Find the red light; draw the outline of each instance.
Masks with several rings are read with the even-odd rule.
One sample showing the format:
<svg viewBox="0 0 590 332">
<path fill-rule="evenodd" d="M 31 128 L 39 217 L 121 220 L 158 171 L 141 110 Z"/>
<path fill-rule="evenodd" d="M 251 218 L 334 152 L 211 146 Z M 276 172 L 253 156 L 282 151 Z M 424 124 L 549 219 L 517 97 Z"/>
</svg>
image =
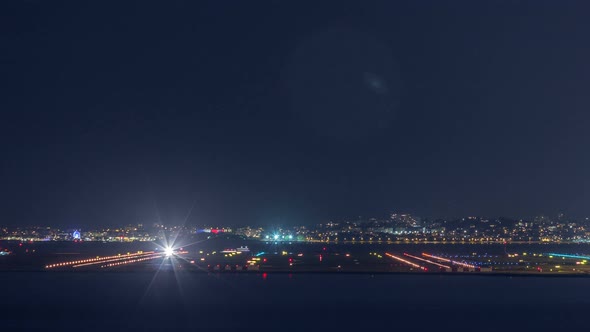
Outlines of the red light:
<svg viewBox="0 0 590 332">
<path fill-rule="evenodd" d="M 19 243 L 19 247 L 22 247 L 23 244 L 21 243 Z"/>
<path fill-rule="evenodd" d="M 293 262 L 293 259 L 291 258 L 289 258 L 289 262 Z"/>
<path fill-rule="evenodd" d="M 263 279 L 266 280 L 267 278 L 267 274 L 265 271 L 262 275 Z"/>
<path fill-rule="evenodd" d="M 263 262 L 267 262 L 267 259 L 265 258 L 264 257 Z"/>
<path fill-rule="evenodd" d="M 323 251 L 326 251 L 326 247 L 323 247 Z"/>
<path fill-rule="evenodd" d="M 322 259 L 322 255 L 319 255 L 319 260 L 321 263 Z"/>
</svg>

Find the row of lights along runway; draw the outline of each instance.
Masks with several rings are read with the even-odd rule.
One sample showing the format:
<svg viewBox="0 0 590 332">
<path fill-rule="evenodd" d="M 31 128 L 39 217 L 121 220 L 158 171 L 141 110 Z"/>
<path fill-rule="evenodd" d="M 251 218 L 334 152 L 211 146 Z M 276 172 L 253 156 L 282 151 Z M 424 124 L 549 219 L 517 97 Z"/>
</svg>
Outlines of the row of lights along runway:
<svg viewBox="0 0 590 332">
<path fill-rule="evenodd" d="M 463 262 L 451 260 L 443 257 L 422 253 L 423 258 L 406 253 L 403 254 L 407 259 L 389 253 L 385 253 L 385 255 L 412 268 L 417 268 L 423 271 L 429 271 L 428 265 L 433 265 L 437 267 L 439 271 L 444 272 L 448 271 L 457 272 L 468 272 L 481 271 L 481 267 Z M 442 264 L 443 262 L 448 264 Z"/>
<path fill-rule="evenodd" d="M 81 270 L 99 268 L 112 268 L 154 260 L 175 257 L 179 259 L 172 261 L 165 261 L 161 264 L 150 264 L 140 267 L 143 269 L 162 268 L 166 269 L 172 267 L 191 270 L 208 271 L 259 271 L 263 272 L 284 271 L 318 271 L 405 272 L 412 271 L 435 272 L 489 272 L 528 273 L 533 271 L 554 273 L 561 272 L 590 274 L 590 267 L 586 266 L 590 255 L 549 253 L 538 254 L 532 253 L 516 253 L 501 255 L 479 255 L 475 253 L 468 255 L 455 255 L 419 253 L 368 253 L 378 259 L 348 252 L 329 251 L 325 246 L 321 251 L 297 252 L 282 251 L 250 253 L 249 250 L 239 251 L 235 249 L 209 252 L 198 250 L 189 253 L 183 249 L 177 250 L 170 248 L 152 251 L 131 253 L 66 261 L 45 265 L 46 269 L 59 271 L 75 269 Z M 397 261 L 397 264 L 391 264 L 390 260 Z"/>
<path fill-rule="evenodd" d="M 178 254 L 183 252 L 174 252 L 172 248 L 167 248 L 162 252 L 147 251 L 147 252 L 139 251 L 135 253 L 119 254 L 117 255 L 100 257 L 78 260 L 68 261 L 51 264 L 45 266 L 45 269 L 61 269 L 65 268 L 96 267 L 104 268 L 117 266 L 141 262 L 159 258 L 168 257 L 172 256 L 174 254 Z"/>
</svg>

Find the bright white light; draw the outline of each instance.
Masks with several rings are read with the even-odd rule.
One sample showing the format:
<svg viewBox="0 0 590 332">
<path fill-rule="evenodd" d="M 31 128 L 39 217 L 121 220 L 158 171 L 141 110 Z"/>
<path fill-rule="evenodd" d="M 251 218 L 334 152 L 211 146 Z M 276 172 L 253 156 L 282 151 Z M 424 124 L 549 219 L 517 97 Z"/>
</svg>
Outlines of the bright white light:
<svg viewBox="0 0 590 332">
<path fill-rule="evenodd" d="M 279 237 L 279 235 L 275 234 L 274 237 L 274 238 L 276 241 Z"/>
<path fill-rule="evenodd" d="M 173 249 L 169 247 L 167 247 L 166 249 L 165 247 L 165 252 L 166 256 L 172 256 L 173 254 Z"/>
</svg>

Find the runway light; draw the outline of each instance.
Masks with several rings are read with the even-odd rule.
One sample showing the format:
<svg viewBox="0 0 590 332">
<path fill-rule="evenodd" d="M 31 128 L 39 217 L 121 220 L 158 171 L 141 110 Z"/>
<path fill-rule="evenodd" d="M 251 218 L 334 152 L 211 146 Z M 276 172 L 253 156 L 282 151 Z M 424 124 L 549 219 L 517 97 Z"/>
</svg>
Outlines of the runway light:
<svg viewBox="0 0 590 332">
<path fill-rule="evenodd" d="M 583 259 L 589 259 L 590 257 L 588 256 L 573 255 L 565 254 L 553 253 L 549 253 L 550 256 L 548 257 L 553 258 L 553 256 L 555 256 L 565 258 Z"/>
<path fill-rule="evenodd" d="M 402 262 L 413 267 L 419 268 L 423 270 L 423 271 L 427 271 L 427 268 L 414 263 L 399 257 L 393 255 L 389 253 L 385 253 L 385 255 L 389 257 Z"/>
</svg>

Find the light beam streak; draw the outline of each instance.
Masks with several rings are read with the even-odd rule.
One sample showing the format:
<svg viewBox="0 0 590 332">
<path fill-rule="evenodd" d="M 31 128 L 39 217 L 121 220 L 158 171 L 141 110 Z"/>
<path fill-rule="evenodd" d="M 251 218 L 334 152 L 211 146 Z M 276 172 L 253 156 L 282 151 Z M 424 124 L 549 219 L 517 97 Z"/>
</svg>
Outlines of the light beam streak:
<svg viewBox="0 0 590 332">
<path fill-rule="evenodd" d="M 428 254 L 426 253 L 422 253 L 423 256 L 436 259 L 440 261 L 449 262 L 449 263 L 465 267 L 474 269 L 477 267 L 474 265 L 468 264 L 463 262 L 455 261 L 445 258 Z"/>
<path fill-rule="evenodd" d="M 402 262 L 413 267 L 419 268 L 426 271 L 427 269 L 424 267 L 412 262 L 396 256 L 389 253 L 385 253 L 385 255 L 389 257 Z"/>
<path fill-rule="evenodd" d="M 449 266 L 441 264 L 425 259 L 418 257 L 405 253 L 404 252 L 404 256 L 405 256 L 429 263 L 440 267 L 445 268 L 450 270 L 452 268 Z"/>
</svg>

